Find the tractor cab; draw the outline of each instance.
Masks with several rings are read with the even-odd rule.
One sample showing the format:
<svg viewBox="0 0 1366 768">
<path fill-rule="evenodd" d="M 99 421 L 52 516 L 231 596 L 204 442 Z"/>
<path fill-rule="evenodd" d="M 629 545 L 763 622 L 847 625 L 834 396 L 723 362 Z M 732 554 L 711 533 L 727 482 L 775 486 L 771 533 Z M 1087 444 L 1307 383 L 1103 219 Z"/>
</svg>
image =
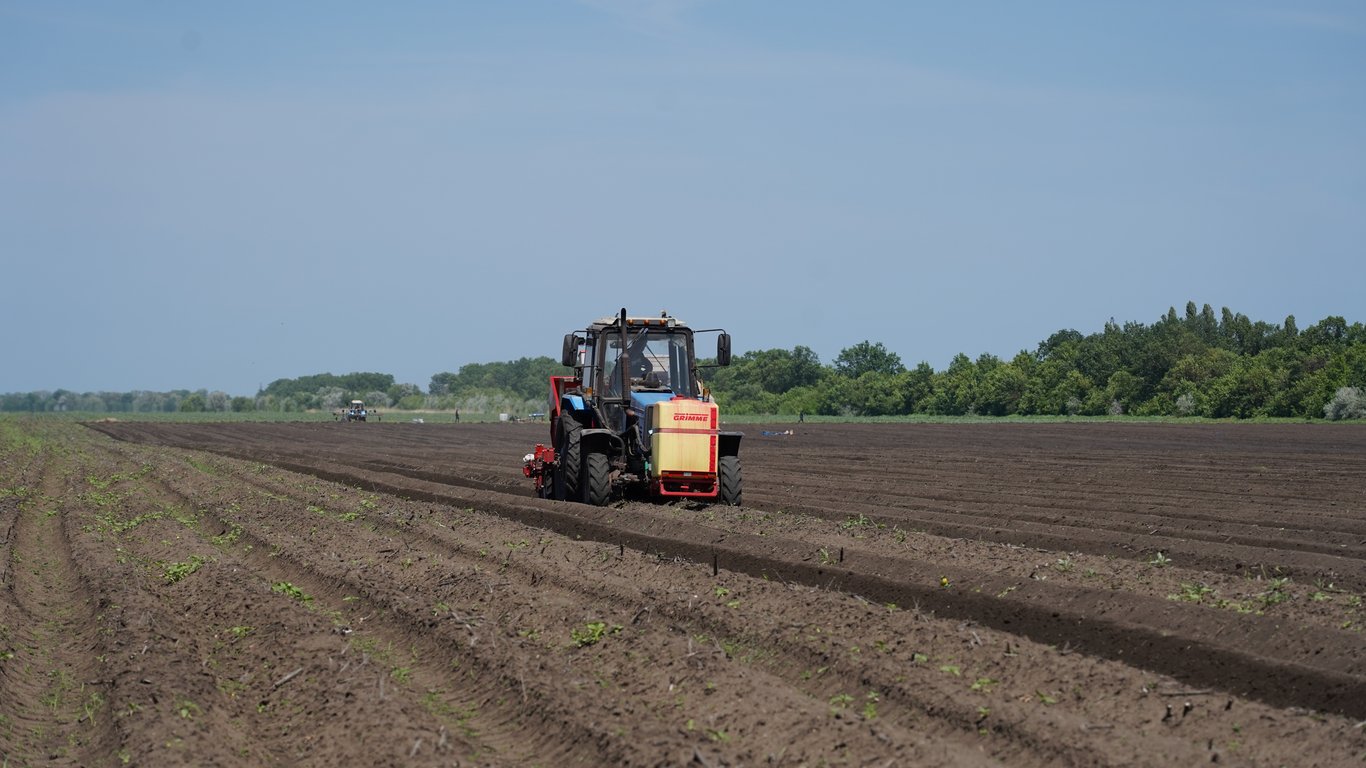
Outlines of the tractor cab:
<svg viewBox="0 0 1366 768">
<path fill-rule="evenodd" d="M 620 395 L 623 380 L 627 382 L 632 393 L 659 392 L 685 397 L 696 397 L 696 383 L 692 375 L 693 364 L 692 335 L 689 329 L 665 328 L 652 329 L 647 326 L 629 332 L 625 343 L 626 355 L 622 354 L 623 345 L 621 337 L 615 334 L 601 336 L 604 380 L 601 384 L 605 392 Z M 621 371 L 622 365 L 628 368 L 624 377 Z"/>
<path fill-rule="evenodd" d="M 648 443 L 649 408 L 661 402 L 682 399 L 710 401 L 710 396 L 699 376 L 694 344 L 696 333 L 717 332 L 717 365 L 728 365 L 730 357 L 730 336 L 719 329 L 698 332 L 664 312 L 659 317 L 630 317 L 623 312 L 621 316 L 600 319 L 589 326 L 581 337 L 572 333 L 565 337 L 563 363 L 580 369 L 585 391 L 597 401 L 605 425 L 624 435 L 633 431 L 640 440 Z"/>
<path fill-rule="evenodd" d="M 604 332 L 596 334 L 593 356 L 600 364 L 592 366 L 597 388 L 603 395 L 602 409 L 607 421 L 621 432 L 634 428 L 641 439 L 646 438 L 642 428 L 648 421 L 648 410 L 653 405 L 676 398 L 696 399 L 700 396 L 702 387 L 696 376 L 692 330 L 678 325 L 631 326 L 628 319 L 627 333 Z"/>
</svg>

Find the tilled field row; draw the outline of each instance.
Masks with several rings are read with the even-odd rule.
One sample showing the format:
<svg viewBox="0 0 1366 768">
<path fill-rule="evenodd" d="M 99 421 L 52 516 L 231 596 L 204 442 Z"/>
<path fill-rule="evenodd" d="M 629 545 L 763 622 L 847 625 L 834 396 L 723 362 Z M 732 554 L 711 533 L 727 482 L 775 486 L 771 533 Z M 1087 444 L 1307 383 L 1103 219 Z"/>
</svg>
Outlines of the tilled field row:
<svg viewBox="0 0 1366 768">
<path fill-rule="evenodd" d="M 1127 558 L 1063 534 L 1083 526 L 1055 526 L 1056 546 L 1041 547 L 1041 532 L 1009 527 L 1011 512 L 962 514 L 962 530 L 1005 532 L 962 540 L 935 535 L 913 494 L 895 499 L 886 468 L 861 457 L 840 458 L 841 431 L 829 436 L 824 465 L 844 467 L 847 486 L 793 470 L 789 455 L 806 433 L 746 445 L 746 508 L 633 504 L 602 510 L 529 498 L 513 454 L 543 437 L 517 424 L 433 429 L 432 425 L 110 425 L 98 427 L 123 439 L 210 450 L 235 459 L 189 458 L 190 474 L 159 479 L 162 504 L 194 507 L 212 542 L 238 534 L 204 570 L 224 568 L 227 554 L 260 584 L 292 583 L 329 611 L 332 637 L 408 646 L 407 682 L 438 692 L 441 711 L 478 711 L 481 725 L 401 734 L 416 758 L 436 744 L 489 761 L 622 764 L 745 763 L 876 756 L 949 764 L 1000 760 L 1013 765 L 1129 763 L 1142 743 L 1143 762 L 1208 760 L 1217 754 L 1274 755 L 1276 738 L 1321 727 L 1328 763 L 1361 746 L 1360 731 L 1343 719 L 1301 716 L 1285 706 L 1362 716 L 1363 684 L 1358 595 L 1334 583 L 1308 584 L 1292 578 L 1284 557 L 1304 550 L 1254 547 L 1209 555 L 1201 540 L 1141 532 Z M 443 680 L 441 659 L 456 658 L 481 696 L 457 695 Z M 1359 493 L 1329 493 L 1351 520 Z M 1255 711 L 1258 734 L 1231 739 Z M 1004 475 L 1006 457 L 977 476 Z M 266 754 L 294 760 L 287 743 Z M 1301 566 L 1337 574 L 1321 560 Z M 1307 554 L 1355 562 L 1355 555 Z M 1217 514 L 1197 527 L 1217 529 Z"/>
<path fill-rule="evenodd" d="M 1366 659 L 1349 644 L 1326 654 L 1319 641 L 1326 628 L 1285 626 L 1277 619 L 1252 613 L 1192 611 L 1173 601 L 1118 591 L 1059 585 L 1043 580 L 984 576 L 976 568 L 869 553 L 856 541 L 819 547 L 807 540 L 718 531 L 694 514 L 664 514 L 646 505 L 634 505 L 628 515 L 579 506 L 486 494 L 464 485 L 456 487 L 412 477 L 431 475 L 427 471 L 385 473 L 347 467 L 335 458 L 324 462 L 299 458 L 278 464 L 289 469 L 387 493 L 452 505 L 469 505 L 568 536 L 612 543 L 665 557 L 678 557 L 756 576 L 852 592 L 883 603 L 912 604 L 1054 645 L 1066 643 L 1082 651 L 1134 663 L 1180 677 L 1195 685 L 1216 685 L 1283 705 L 1299 705 L 1366 717 Z M 943 589 L 945 577 L 959 589 Z"/>
</svg>

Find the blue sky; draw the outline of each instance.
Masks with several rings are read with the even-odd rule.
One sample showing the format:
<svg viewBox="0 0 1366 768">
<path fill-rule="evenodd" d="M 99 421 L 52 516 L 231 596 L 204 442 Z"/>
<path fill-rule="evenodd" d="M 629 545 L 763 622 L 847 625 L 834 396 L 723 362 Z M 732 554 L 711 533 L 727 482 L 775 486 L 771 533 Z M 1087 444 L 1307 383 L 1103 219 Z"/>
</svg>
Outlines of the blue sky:
<svg viewBox="0 0 1366 768">
<path fill-rule="evenodd" d="M 271 380 L 323 372 L 381 371 L 426 388 L 432 374 L 479 362 L 558 354 L 560 335 L 623 307 L 731 331 L 737 351 L 809 345 L 825 362 L 865 338 L 941 370 L 955 353 L 1011 355 L 1066 327 L 1093 333 L 1107 320 L 1151 322 L 1190 299 L 1276 323 L 1293 313 L 1302 327 L 1330 315 L 1366 319 L 1366 3 L 1323 1 L 988 2 L 677 0 L 359 3 L 58 2 L 0 0 L 0 239 L 5 289 L 0 315 L 6 349 L 0 391 L 209 389 L 249 395 Z"/>
</svg>

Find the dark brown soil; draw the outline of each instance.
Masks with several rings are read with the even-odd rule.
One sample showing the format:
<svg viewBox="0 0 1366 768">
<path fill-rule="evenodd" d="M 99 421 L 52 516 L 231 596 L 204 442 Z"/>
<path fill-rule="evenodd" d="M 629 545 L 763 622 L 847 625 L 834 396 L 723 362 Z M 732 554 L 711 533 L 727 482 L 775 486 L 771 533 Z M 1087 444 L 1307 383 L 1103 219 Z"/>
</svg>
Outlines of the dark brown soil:
<svg viewBox="0 0 1366 768">
<path fill-rule="evenodd" d="M 7 765 L 1011 765 L 1346 765 L 1366 760 L 1366 471 L 1366 429 L 1331 425 L 981 424 L 947 425 L 802 425 L 794 435 L 744 426 L 745 507 L 621 502 L 603 509 L 535 499 L 520 471 L 521 457 L 546 436 L 545 424 L 94 424 L 6 423 L 0 493 L 0 761 Z"/>
</svg>

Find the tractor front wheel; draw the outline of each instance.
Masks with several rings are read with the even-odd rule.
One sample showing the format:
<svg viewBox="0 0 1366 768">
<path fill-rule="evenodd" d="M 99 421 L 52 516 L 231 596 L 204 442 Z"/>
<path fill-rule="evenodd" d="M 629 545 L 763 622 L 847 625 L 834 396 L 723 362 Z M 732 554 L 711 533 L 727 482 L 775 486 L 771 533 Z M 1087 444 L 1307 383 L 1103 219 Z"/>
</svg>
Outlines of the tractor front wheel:
<svg viewBox="0 0 1366 768">
<path fill-rule="evenodd" d="M 584 494 L 583 501 L 588 504 L 596 506 L 605 506 L 609 499 L 611 490 L 610 465 L 608 456 L 604 453 L 596 452 L 586 453 L 583 469 L 582 488 Z"/>
<path fill-rule="evenodd" d="M 723 504 L 737 506 L 741 505 L 742 491 L 742 477 L 739 456 L 729 455 L 719 457 L 718 468 L 718 501 Z"/>
</svg>

